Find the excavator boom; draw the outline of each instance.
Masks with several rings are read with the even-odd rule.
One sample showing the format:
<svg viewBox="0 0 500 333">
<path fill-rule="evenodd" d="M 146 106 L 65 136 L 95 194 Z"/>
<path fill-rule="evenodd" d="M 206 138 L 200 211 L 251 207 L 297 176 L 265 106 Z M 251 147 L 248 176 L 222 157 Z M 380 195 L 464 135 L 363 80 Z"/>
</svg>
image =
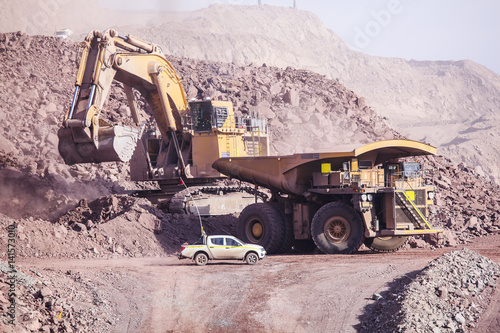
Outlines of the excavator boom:
<svg viewBox="0 0 500 333">
<path fill-rule="evenodd" d="M 63 126 L 59 131 L 59 152 L 67 164 L 119 161 L 129 161 L 142 134 L 142 129 L 126 126 L 112 125 L 100 118 L 101 110 L 108 97 L 112 81 L 115 80 L 123 83 L 134 122 L 138 125 L 140 121 L 134 102 L 133 89 L 139 90 L 150 106 L 165 145 L 172 143 L 178 155 L 180 167 L 185 168 L 176 133 L 182 132 L 181 118 L 187 109 L 186 97 L 180 80 L 172 66 L 165 58 L 159 47 L 131 36 L 120 36 L 114 29 L 103 32 L 91 31 L 82 44 L 83 50 L 75 84 L 75 89 L 72 102 L 64 117 Z"/>
</svg>

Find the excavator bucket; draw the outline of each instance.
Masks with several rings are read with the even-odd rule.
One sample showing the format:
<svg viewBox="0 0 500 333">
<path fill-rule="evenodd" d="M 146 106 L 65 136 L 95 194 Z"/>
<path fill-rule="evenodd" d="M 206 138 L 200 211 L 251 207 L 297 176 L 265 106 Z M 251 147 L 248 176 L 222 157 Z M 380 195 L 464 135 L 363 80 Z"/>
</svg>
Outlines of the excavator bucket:
<svg viewBox="0 0 500 333">
<path fill-rule="evenodd" d="M 111 162 L 116 161 L 127 162 L 131 159 L 137 144 L 141 130 L 126 126 L 108 126 L 99 128 L 98 137 L 99 137 L 98 148 L 91 142 L 75 142 L 75 138 L 79 135 L 74 135 L 73 131 L 78 130 L 74 128 L 61 128 L 58 132 L 59 142 L 58 149 L 66 164 L 70 165 L 82 163 L 90 163 Z"/>
</svg>

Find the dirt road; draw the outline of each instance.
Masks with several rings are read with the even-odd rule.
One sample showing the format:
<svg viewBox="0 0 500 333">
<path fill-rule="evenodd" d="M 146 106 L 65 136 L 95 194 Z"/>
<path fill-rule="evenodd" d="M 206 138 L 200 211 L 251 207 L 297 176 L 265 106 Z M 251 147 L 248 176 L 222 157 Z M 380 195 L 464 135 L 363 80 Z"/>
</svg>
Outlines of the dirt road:
<svg viewBox="0 0 500 333">
<path fill-rule="evenodd" d="M 392 254 L 378 254 L 363 252 L 353 255 L 301 255 L 269 256 L 253 267 L 237 262 L 215 262 L 203 267 L 194 266 L 190 260 L 179 261 L 176 257 L 158 258 L 95 260 L 27 260 L 20 262 L 20 266 L 53 275 L 78 274 L 77 280 L 95 288 L 103 307 L 109 312 L 106 316 L 110 330 L 117 332 L 227 332 L 231 331 L 246 332 L 268 331 L 279 332 L 356 332 L 360 327 L 360 316 L 376 301 L 371 300 L 372 293 L 384 293 L 395 280 L 403 283 L 418 272 L 431 260 L 454 249 L 448 248 L 433 251 L 413 249 Z M 500 235 L 478 240 L 467 247 L 500 263 Z M 487 322 L 496 321 L 494 310 Z"/>
</svg>

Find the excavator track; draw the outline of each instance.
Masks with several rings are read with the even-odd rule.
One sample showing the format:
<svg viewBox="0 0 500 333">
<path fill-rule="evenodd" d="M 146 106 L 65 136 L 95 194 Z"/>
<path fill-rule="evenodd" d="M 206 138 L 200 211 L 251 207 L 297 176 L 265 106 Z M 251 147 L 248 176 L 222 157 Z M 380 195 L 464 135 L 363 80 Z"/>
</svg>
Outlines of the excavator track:
<svg viewBox="0 0 500 333">
<path fill-rule="evenodd" d="M 160 208 L 174 214 L 198 214 L 198 210 L 201 215 L 220 215 L 233 213 L 235 209 L 228 208 L 227 213 L 222 209 L 218 209 L 214 214 L 207 210 L 207 202 L 212 201 L 216 201 L 219 205 L 228 206 L 227 204 L 219 204 L 227 199 L 233 202 L 237 199 L 243 205 L 257 201 L 266 202 L 269 198 L 267 194 L 252 187 L 248 186 L 192 186 L 188 187 L 176 186 L 176 188 L 171 188 L 159 190 L 139 191 L 133 193 L 134 196 L 145 197 Z M 255 201 L 251 202 L 249 195 L 253 196 Z M 202 202 L 202 207 L 198 202 Z"/>
</svg>

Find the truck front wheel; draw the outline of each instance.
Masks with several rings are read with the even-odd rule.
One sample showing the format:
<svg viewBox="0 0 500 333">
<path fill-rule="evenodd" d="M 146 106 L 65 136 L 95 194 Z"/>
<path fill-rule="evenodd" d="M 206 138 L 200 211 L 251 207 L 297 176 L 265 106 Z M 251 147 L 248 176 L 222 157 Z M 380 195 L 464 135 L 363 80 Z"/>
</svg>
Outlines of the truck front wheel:
<svg viewBox="0 0 500 333">
<path fill-rule="evenodd" d="M 408 236 L 390 236 L 388 237 L 381 237 L 369 238 L 365 239 L 364 244 L 372 250 L 378 252 L 394 252 L 400 249 L 407 242 Z"/>
<path fill-rule="evenodd" d="M 245 260 L 247 264 L 252 265 L 256 264 L 259 260 L 257 253 L 251 252 L 247 254 Z"/>
<path fill-rule="evenodd" d="M 285 239 L 285 231 L 284 227 L 285 221 L 283 215 L 278 209 L 277 207 L 267 203 L 256 203 L 246 207 L 239 216 L 237 228 L 237 237 L 246 242 L 260 245 L 265 248 L 267 253 L 275 253 L 279 251 Z"/>
<path fill-rule="evenodd" d="M 312 219 L 311 230 L 313 240 L 317 247 L 326 254 L 346 254 L 354 252 L 363 244 L 364 228 L 359 215 L 350 207 L 342 203 L 336 202 L 330 202 L 321 207 L 316 213 Z"/>
</svg>

